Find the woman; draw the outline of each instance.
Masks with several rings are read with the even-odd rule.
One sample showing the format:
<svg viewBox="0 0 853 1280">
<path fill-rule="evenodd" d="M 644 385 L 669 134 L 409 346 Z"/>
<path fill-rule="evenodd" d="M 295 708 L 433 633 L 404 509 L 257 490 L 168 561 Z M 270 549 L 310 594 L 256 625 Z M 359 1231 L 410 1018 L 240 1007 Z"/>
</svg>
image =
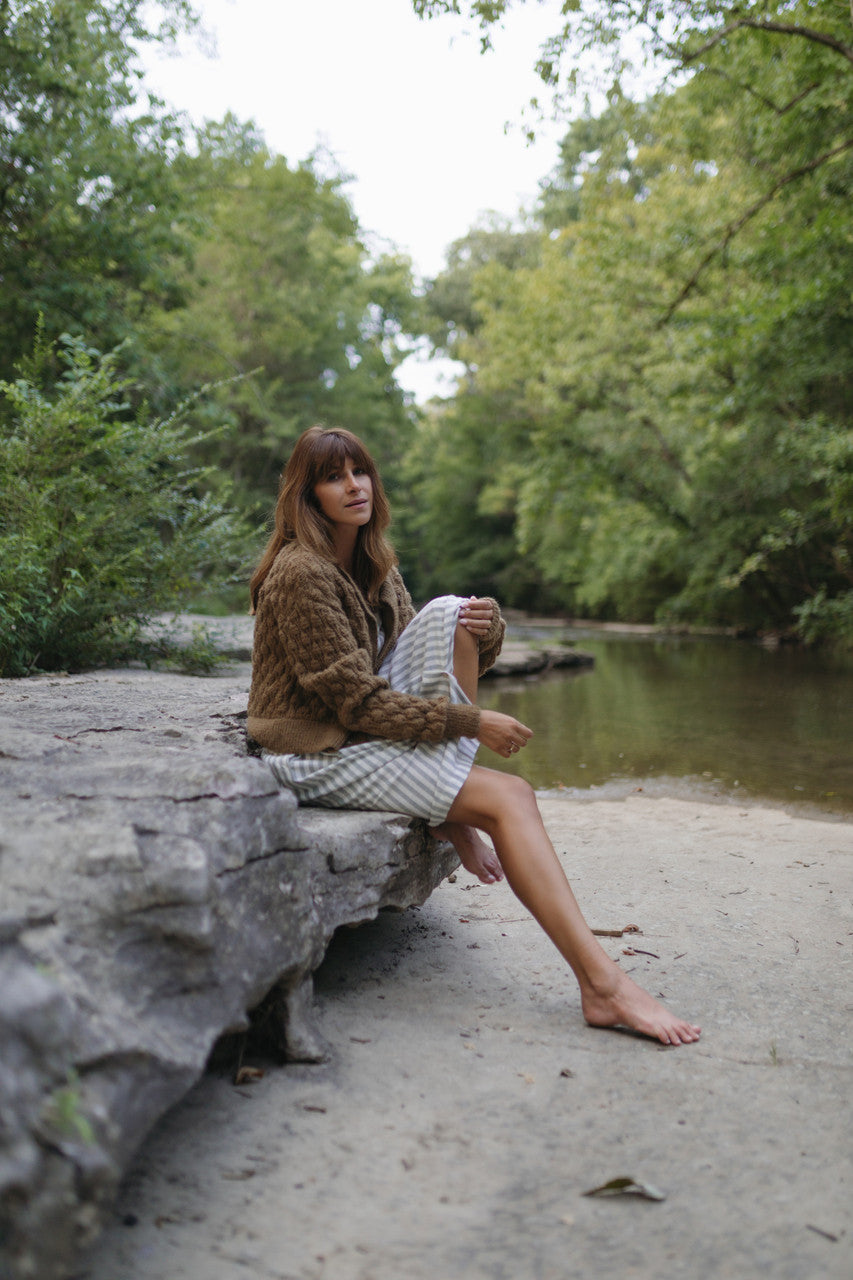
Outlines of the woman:
<svg viewBox="0 0 853 1280">
<path fill-rule="evenodd" d="M 545 930 L 576 974 L 586 1022 L 598 1027 L 626 1027 L 674 1046 L 698 1040 L 700 1029 L 676 1017 L 633 982 L 604 952 L 585 922 L 543 824 L 532 789 L 524 780 L 473 764 L 479 743 L 507 758 L 525 746 L 533 732 L 513 717 L 476 707 L 477 678 L 498 656 L 504 628 L 496 603 L 490 599 L 441 597 L 416 616 L 384 532 L 390 521 L 387 501 L 373 460 L 360 440 L 350 432 L 317 426 L 302 434 L 285 469 L 275 515 L 275 529 L 250 585 L 256 623 L 248 727 L 278 779 L 293 789 L 301 802 L 337 807 L 392 810 L 426 818 L 434 835 L 452 841 L 464 866 L 487 884 L 507 878 L 512 889 Z"/>
</svg>

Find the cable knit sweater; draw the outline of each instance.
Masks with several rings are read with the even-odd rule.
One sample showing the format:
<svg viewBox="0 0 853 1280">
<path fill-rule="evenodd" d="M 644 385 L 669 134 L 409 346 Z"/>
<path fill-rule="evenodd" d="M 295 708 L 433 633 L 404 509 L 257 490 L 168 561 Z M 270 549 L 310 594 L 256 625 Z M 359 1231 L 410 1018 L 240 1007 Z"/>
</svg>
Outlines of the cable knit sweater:
<svg viewBox="0 0 853 1280">
<path fill-rule="evenodd" d="M 248 733 L 262 748 L 277 753 L 310 753 L 340 748 L 353 733 L 389 739 L 435 741 L 478 734 L 480 710 L 474 705 L 451 703 L 447 698 L 429 699 L 395 691 L 375 672 L 415 613 L 400 573 L 394 568 L 380 588 L 378 605 L 385 640 L 377 653 L 377 619 L 354 580 L 335 564 L 293 542 L 282 548 L 260 590 L 255 623 L 252 678 L 248 714 Z M 499 654 L 505 626 L 496 604 L 491 629 L 480 641 L 480 673 L 492 665 Z"/>
</svg>

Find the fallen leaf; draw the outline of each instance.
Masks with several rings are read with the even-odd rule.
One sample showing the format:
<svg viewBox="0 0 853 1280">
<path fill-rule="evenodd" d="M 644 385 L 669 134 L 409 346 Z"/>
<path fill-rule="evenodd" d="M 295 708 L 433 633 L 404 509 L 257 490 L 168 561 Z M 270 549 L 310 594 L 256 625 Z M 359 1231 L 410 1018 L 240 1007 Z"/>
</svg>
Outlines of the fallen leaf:
<svg viewBox="0 0 853 1280">
<path fill-rule="evenodd" d="M 239 1068 L 236 1074 L 233 1082 L 235 1086 L 257 1081 L 263 1078 L 265 1073 L 263 1069 L 245 1066 Z"/>
<path fill-rule="evenodd" d="M 561 1078 L 574 1078 L 574 1073 L 569 1067 L 564 1067 L 559 1073 Z"/>
<path fill-rule="evenodd" d="M 650 1184 L 641 1182 L 630 1177 L 617 1177 L 599 1186 L 581 1193 L 585 1196 L 592 1197 L 605 1197 L 625 1195 L 631 1195 L 655 1201 L 662 1201 L 666 1198 L 665 1194 Z"/>
</svg>

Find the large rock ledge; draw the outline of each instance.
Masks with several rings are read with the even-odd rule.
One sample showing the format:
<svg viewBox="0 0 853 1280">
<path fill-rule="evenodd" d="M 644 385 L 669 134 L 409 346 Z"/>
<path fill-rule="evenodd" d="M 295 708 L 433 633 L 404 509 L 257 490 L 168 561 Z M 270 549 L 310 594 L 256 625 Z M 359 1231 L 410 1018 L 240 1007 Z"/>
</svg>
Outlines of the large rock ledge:
<svg viewBox="0 0 853 1280">
<path fill-rule="evenodd" d="M 261 761 L 246 755 L 243 722 L 249 671 L 209 679 L 130 671 L 0 682 L 0 1178 L 0 1276 L 46 1280 L 67 1275 L 77 1250 L 92 1239 L 128 1162 L 148 1130 L 199 1078 L 217 1036 L 246 1026 L 247 1014 L 271 989 L 279 989 L 288 1056 L 314 1061 L 325 1051 L 311 1024 L 311 977 L 337 927 L 374 918 L 380 909 L 421 903 L 457 863 L 452 850 L 429 839 L 423 826 L 399 815 L 298 810 Z"/>
</svg>

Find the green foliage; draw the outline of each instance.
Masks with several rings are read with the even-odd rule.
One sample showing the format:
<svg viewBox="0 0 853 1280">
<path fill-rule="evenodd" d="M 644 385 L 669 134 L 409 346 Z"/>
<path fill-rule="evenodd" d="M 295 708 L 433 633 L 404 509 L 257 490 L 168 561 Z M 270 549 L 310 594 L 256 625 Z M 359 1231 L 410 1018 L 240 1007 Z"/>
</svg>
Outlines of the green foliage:
<svg viewBox="0 0 853 1280">
<path fill-rule="evenodd" d="M 489 443 L 469 470 L 468 543 L 480 536 L 505 556 L 483 517 L 480 495 L 512 481 L 513 552 L 527 557 L 566 608 L 608 617 L 694 621 L 795 631 L 806 639 L 853 637 L 850 596 L 853 581 L 853 446 L 848 413 L 853 396 L 850 201 L 853 190 L 853 58 L 837 6 L 801 4 L 730 6 L 663 5 L 670 22 L 669 54 L 697 71 L 676 89 L 635 105 L 615 88 L 601 116 L 573 123 L 563 145 L 560 169 L 543 195 L 541 245 L 477 263 L 467 276 L 453 353 L 466 361 L 468 373 L 445 422 L 474 413 L 479 440 Z M 443 305 L 460 277 L 453 263 L 432 292 Z M 613 5 L 608 21 L 618 26 L 632 6 Z"/>
<path fill-rule="evenodd" d="M 75 338 L 65 337 L 58 352 L 65 371 L 54 386 L 49 376 L 50 349 L 41 341 L 14 383 L 0 383 L 11 421 L 0 437 L 0 676 L 21 676 L 40 669 L 72 669 L 146 654 L 141 626 L 153 613 L 183 600 L 205 574 L 226 575 L 237 555 L 238 528 L 223 506 L 206 492 L 207 473 L 186 461 L 187 449 L 197 441 L 179 413 L 151 422 L 144 410 L 132 414 L 125 399 L 130 383 L 117 375 L 117 354 L 102 357 Z"/>
<path fill-rule="evenodd" d="M 402 485 L 410 496 L 395 505 L 394 541 L 407 583 L 419 600 L 448 592 L 462 595 L 491 594 L 510 606 L 544 608 L 558 603 L 544 588 L 541 574 L 532 557 L 518 552 L 515 534 L 515 510 L 519 478 L 516 468 L 504 468 L 496 480 L 496 456 L 499 444 L 491 427 L 493 420 L 487 400 L 473 392 L 468 395 L 461 394 L 443 411 L 435 410 L 421 428 L 402 468 Z"/>
<path fill-rule="evenodd" d="M 424 323 L 435 347 L 470 366 L 454 400 L 444 407 L 433 406 L 406 456 L 402 474 L 403 488 L 412 498 L 397 507 L 394 535 L 408 581 L 420 598 L 444 592 L 492 594 L 510 606 L 546 608 L 557 604 L 532 556 L 519 551 L 516 536 L 517 496 L 523 473 L 505 393 L 493 397 L 476 380 L 477 334 L 482 323 L 477 282 L 488 268 L 507 275 L 540 262 L 542 238 L 536 229 L 515 230 L 507 223 L 495 220 L 473 229 L 449 248 L 446 270 L 431 284 L 424 301 Z"/>
<path fill-rule="evenodd" d="M 94 663 L 131 654 L 162 661 L 158 645 L 139 636 L 140 618 L 200 586 L 209 599 L 229 586 L 205 570 L 204 537 L 217 547 L 224 502 L 239 506 L 257 525 L 274 503 L 278 474 L 298 433 L 317 420 L 344 423 L 367 436 L 385 466 L 398 460 L 413 426 L 413 415 L 392 376 L 417 313 L 408 261 L 393 255 L 369 256 L 338 173 L 326 174 L 322 157 L 294 168 L 269 151 L 253 126 L 232 119 L 209 124 L 189 143 L 181 121 L 143 91 L 138 54 L 146 42 L 167 40 L 194 21 L 188 0 L 42 0 L 0 4 L 0 379 L 8 379 L 0 403 L 0 453 L 8 490 L 2 494 L 2 669 L 6 672 Z M 83 348 L 111 349 L 120 343 L 127 381 L 117 381 L 114 364 L 80 366 Z M 161 520 L 152 529 L 153 489 L 146 479 L 134 490 L 133 465 L 144 477 L 168 476 Z M 74 334 L 77 383 L 49 344 L 61 334 Z M 41 437 L 70 481 L 67 504 L 39 452 Z M 16 377 L 18 362 L 31 347 L 41 317 L 39 369 Z M 111 510 L 105 461 L 118 462 Z M 154 564 L 146 569 L 140 548 L 153 537 Z M 117 553 L 106 527 L 113 526 L 128 543 Z M 60 504 L 54 527 L 43 510 L 46 500 Z M 132 517 L 138 520 L 138 550 L 132 552 Z"/>
<path fill-rule="evenodd" d="M 435 347 L 458 359 L 465 359 L 464 340 L 476 332 L 482 319 L 478 312 L 476 286 L 477 275 L 486 267 L 494 264 L 511 270 L 536 263 L 540 256 L 540 236 L 537 228 L 520 231 L 504 220 L 493 219 L 488 224 L 472 228 L 467 235 L 454 242 L 448 249 L 445 269 L 430 285 L 427 296 L 425 320 L 428 333 Z"/>
<path fill-rule="evenodd" d="M 186 200 L 195 209 L 194 264 L 178 272 L 187 305 L 158 314 L 152 322 L 151 343 L 157 355 L 149 367 L 149 378 L 159 379 L 169 393 L 256 370 L 244 382 L 227 382 L 197 410 L 196 419 L 203 427 L 211 420 L 227 423 L 227 431 L 210 443 L 203 456 L 232 478 L 243 508 L 264 515 L 273 506 L 279 473 L 299 432 L 318 421 L 340 424 L 364 435 L 383 464 L 398 460 L 411 427 L 410 415 L 392 374 L 402 355 L 399 344 L 415 313 L 409 264 L 399 257 L 368 258 L 353 211 L 341 188 L 345 180 L 340 174 L 323 175 L 320 159 L 291 168 L 283 157 L 271 153 L 253 127 L 230 118 L 206 126 L 197 137 L 197 155 L 181 157 L 175 168 Z"/>
<path fill-rule="evenodd" d="M 579 86 L 599 89 L 607 72 L 614 81 L 636 69 L 637 63 L 667 71 L 712 67 L 713 72 L 741 90 L 750 83 L 724 66 L 732 48 L 746 48 L 755 55 L 765 37 L 770 40 L 771 58 L 785 57 L 779 48 L 787 41 L 808 41 L 852 62 L 849 0 L 697 0 L 596 0 L 563 0 L 553 33 L 542 45 L 535 71 L 554 95 L 556 109 L 565 108 Z M 514 0 L 410 0 L 417 16 L 428 18 L 452 13 L 476 20 L 481 30 L 481 47 L 489 48 L 489 30 L 503 19 Z M 722 52 L 722 66 L 715 58 Z"/>
<path fill-rule="evenodd" d="M 145 628 L 144 638 L 140 641 L 140 656 L 147 664 L 190 675 L 210 675 L 227 662 L 227 658 L 219 649 L 215 630 L 199 620 L 191 624 L 189 635 L 166 620 L 158 619 Z M 245 606 L 246 584 L 242 583 L 240 588 L 241 604 Z"/>
<path fill-rule="evenodd" d="M 182 209 L 170 162 L 181 141 L 176 119 L 154 101 L 138 102 L 137 48 L 143 41 L 168 38 L 170 31 L 190 21 L 184 0 L 149 6 L 140 0 L 13 0 L 0 6 L 0 278 L 4 292 L 0 317 L 0 377 L 10 377 L 19 357 L 31 347 L 39 315 L 49 338 L 70 330 L 106 349 L 135 333 L 153 302 L 168 306 L 179 301 L 171 260 L 185 247 Z"/>
<path fill-rule="evenodd" d="M 63 1142 L 75 1142 L 90 1146 L 95 1143 L 95 1133 L 91 1122 L 84 1112 L 82 1092 L 78 1075 L 73 1070 L 69 1070 L 67 1083 L 54 1089 L 44 1107 L 43 1122 L 47 1132 Z"/>
</svg>

